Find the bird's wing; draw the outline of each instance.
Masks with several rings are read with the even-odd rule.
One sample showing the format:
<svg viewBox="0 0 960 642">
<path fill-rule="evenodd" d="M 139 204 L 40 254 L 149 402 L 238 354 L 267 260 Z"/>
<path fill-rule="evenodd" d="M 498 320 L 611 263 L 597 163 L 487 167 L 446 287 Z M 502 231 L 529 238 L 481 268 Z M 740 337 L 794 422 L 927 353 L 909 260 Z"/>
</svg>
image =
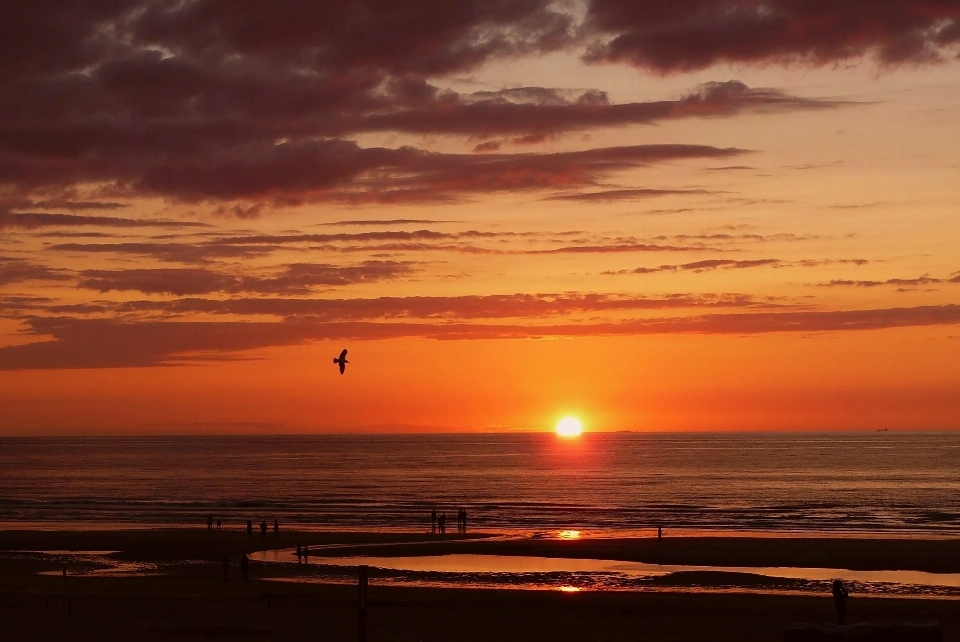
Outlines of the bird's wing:
<svg viewBox="0 0 960 642">
<path fill-rule="evenodd" d="M 345 368 L 345 364 L 342 360 L 340 363 L 339 361 L 339 368 L 341 376 L 343 373 L 344 375 Z"/>
<path fill-rule="evenodd" d="M 340 355 L 340 359 L 345 359 L 347 355 L 347 349 L 343 349 Z"/>
</svg>

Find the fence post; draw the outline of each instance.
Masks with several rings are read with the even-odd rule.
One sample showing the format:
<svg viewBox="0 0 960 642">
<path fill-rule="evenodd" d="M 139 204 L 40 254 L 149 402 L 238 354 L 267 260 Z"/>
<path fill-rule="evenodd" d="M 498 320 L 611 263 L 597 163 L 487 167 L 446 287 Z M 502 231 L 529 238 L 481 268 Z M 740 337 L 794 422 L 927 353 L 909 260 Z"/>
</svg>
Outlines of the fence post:
<svg viewBox="0 0 960 642">
<path fill-rule="evenodd" d="M 358 642 L 367 642 L 367 599 L 368 577 L 368 566 L 364 565 L 359 565 L 359 584 L 358 607 Z"/>
</svg>

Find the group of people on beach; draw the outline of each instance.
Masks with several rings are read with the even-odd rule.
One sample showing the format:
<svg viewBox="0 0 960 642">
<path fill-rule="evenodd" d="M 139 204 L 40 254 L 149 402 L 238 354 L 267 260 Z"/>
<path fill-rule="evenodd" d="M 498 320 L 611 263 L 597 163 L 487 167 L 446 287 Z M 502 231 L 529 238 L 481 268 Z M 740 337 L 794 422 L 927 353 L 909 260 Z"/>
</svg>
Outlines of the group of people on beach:
<svg viewBox="0 0 960 642">
<path fill-rule="evenodd" d="M 241 555 L 239 562 L 241 569 L 241 581 L 249 581 L 250 577 L 249 573 L 250 563 L 249 557 L 245 553 Z M 230 556 L 224 556 L 222 563 L 223 577 L 225 582 L 229 579 L 230 560 Z"/>
<path fill-rule="evenodd" d="M 298 564 L 302 563 L 307 564 L 309 559 L 309 555 L 310 553 L 308 544 L 302 546 L 298 545 L 296 548 L 296 553 Z"/>
<path fill-rule="evenodd" d="M 436 509 L 431 510 L 431 533 L 446 534 L 446 516 L 445 512 L 438 515 Z M 464 509 L 457 509 L 457 532 L 465 533 L 467 528 L 467 511 Z"/>
<path fill-rule="evenodd" d="M 214 528 L 214 522 L 216 525 L 216 530 L 220 531 L 222 527 L 222 521 L 219 517 L 214 521 L 213 515 L 209 514 L 207 518 L 207 532 L 213 532 Z M 268 522 L 264 518 L 259 527 L 262 536 L 266 535 L 269 529 Z M 246 531 L 249 536 L 253 533 L 254 528 L 252 520 L 247 520 L 246 527 Z M 280 527 L 278 519 L 274 518 L 272 529 L 274 534 L 278 534 Z"/>
</svg>

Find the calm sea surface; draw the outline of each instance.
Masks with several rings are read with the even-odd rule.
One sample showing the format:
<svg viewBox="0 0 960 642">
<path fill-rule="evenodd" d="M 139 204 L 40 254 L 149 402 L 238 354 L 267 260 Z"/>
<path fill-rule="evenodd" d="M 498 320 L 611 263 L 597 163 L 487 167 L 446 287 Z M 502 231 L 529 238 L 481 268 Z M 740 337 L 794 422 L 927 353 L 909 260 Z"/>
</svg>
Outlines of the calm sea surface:
<svg viewBox="0 0 960 642">
<path fill-rule="evenodd" d="M 185 438 L 0 438 L 0 521 L 6 526 L 200 524 L 210 512 L 230 526 L 277 517 L 285 525 L 425 531 L 431 506 L 448 513 L 452 524 L 458 507 L 467 508 L 471 528 L 546 533 L 572 528 L 595 534 L 630 532 L 662 526 L 670 530 L 932 534 L 960 535 L 960 434 L 913 434 L 884 432 L 851 434 L 591 434 L 569 442 L 547 434 L 498 435 L 308 436 Z"/>
</svg>

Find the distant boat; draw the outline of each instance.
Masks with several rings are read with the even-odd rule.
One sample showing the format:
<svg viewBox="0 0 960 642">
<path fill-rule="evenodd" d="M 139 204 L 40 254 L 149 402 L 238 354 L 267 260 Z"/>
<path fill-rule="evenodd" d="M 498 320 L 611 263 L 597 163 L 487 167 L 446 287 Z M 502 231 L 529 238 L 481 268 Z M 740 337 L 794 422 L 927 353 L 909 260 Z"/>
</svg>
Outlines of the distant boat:
<svg viewBox="0 0 960 642">
<path fill-rule="evenodd" d="M 877 429 L 877 432 L 886 432 L 890 429 L 886 428 L 880 428 L 882 429 Z"/>
</svg>

